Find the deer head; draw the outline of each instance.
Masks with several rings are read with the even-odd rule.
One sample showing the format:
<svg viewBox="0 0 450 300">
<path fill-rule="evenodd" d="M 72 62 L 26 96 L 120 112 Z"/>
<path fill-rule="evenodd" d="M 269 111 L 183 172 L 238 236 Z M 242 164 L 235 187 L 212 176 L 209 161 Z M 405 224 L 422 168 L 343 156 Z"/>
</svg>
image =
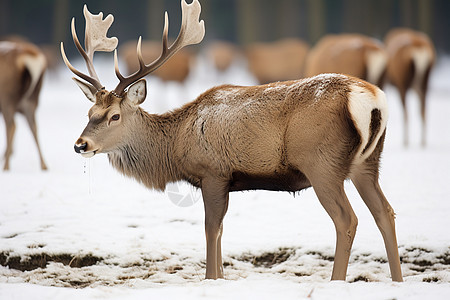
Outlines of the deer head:
<svg viewBox="0 0 450 300">
<path fill-rule="evenodd" d="M 89 75 L 84 74 L 71 65 L 65 53 L 63 43 L 61 43 L 61 54 L 66 65 L 72 72 L 83 80 L 73 78 L 88 99 L 94 103 L 89 112 L 89 122 L 80 137 L 75 144 L 75 151 L 86 157 L 91 157 L 98 153 L 108 153 L 120 147 L 122 139 L 133 126 L 133 114 L 146 97 L 146 82 L 143 78 L 158 68 L 181 48 L 201 42 L 205 33 L 204 22 L 199 20 L 201 9 L 200 3 L 196 0 L 189 4 L 182 0 L 182 23 L 177 39 L 168 47 L 168 14 L 165 12 L 165 21 L 162 40 L 162 51 L 160 57 L 148 65 L 144 62 L 141 51 L 141 36 L 137 44 L 137 56 L 139 63 L 139 70 L 128 76 L 124 76 L 120 73 L 118 65 L 117 50 L 118 39 L 114 37 L 108 38 L 106 34 L 114 19 L 112 15 L 108 15 L 103 21 L 103 12 L 95 16 L 89 12 L 85 4 L 84 9 L 84 15 L 86 20 L 85 35 L 85 49 L 80 45 L 75 29 L 75 22 L 72 18 L 72 36 L 76 46 L 86 63 Z M 93 58 L 95 51 L 103 51 L 110 52 L 114 50 L 115 73 L 120 81 L 113 91 L 107 91 L 100 82 L 93 65 Z"/>
</svg>

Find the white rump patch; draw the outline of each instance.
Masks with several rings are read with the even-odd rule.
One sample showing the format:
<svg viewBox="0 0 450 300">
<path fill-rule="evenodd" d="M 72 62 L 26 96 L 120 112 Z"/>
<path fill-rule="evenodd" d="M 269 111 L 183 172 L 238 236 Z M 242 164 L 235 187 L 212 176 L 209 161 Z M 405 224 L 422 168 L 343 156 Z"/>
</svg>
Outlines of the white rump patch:
<svg viewBox="0 0 450 300">
<path fill-rule="evenodd" d="M 368 67 L 367 74 L 367 79 L 370 83 L 374 84 L 378 84 L 379 80 L 383 73 L 386 68 L 387 62 L 387 57 L 384 51 L 378 50 L 372 50 L 367 53 L 367 63 Z"/>
<path fill-rule="evenodd" d="M 433 54 L 432 54 L 428 48 L 421 47 L 423 48 L 414 48 L 412 51 L 412 58 L 414 62 L 415 70 L 416 68 L 417 72 L 415 72 L 415 79 L 416 84 L 421 81 L 423 77 L 425 74 L 426 69 L 428 68 L 431 63 Z"/>
<path fill-rule="evenodd" d="M 2 54 L 6 54 L 11 51 L 15 49 L 17 45 L 18 44 L 11 42 L 7 41 L 3 41 L 1 42 L 0 43 L 0 53 Z"/>
<path fill-rule="evenodd" d="M 388 108 L 385 93 L 378 88 L 376 88 L 376 95 L 374 95 L 362 85 L 353 85 L 349 94 L 349 110 L 355 125 L 359 131 L 361 136 L 361 144 L 354 159 L 354 163 L 358 164 L 362 162 L 370 156 L 377 144 L 386 127 L 388 116 Z M 370 134 L 370 128 L 372 113 L 373 109 L 378 109 L 381 113 L 381 127 L 374 140 L 364 153 L 362 153 L 369 140 Z"/>
<path fill-rule="evenodd" d="M 31 82 L 29 88 L 23 98 L 28 98 L 33 92 L 40 78 L 46 67 L 47 63 L 45 56 L 42 54 L 33 55 L 25 54 L 20 56 L 18 60 L 18 64 L 23 64 L 28 70 L 31 76 Z"/>
</svg>

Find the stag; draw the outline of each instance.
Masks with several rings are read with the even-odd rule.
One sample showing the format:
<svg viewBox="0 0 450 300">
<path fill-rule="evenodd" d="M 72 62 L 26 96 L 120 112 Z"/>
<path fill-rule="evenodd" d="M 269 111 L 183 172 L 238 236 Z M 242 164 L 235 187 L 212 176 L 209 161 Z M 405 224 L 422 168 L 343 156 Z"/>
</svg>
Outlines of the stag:
<svg viewBox="0 0 450 300">
<path fill-rule="evenodd" d="M 233 62 L 237 60 L 240 56 L 240 52 L 237 46 L 230 42 L 217 40 L 213 42 L 208 46 L 207 51 L 207 56 L 216 70 L 220 72 L 224 72 L 229 69 Z"/>
<path fill-rule="evenodd" d="M 407 91 L 412 88 L 416 91 L 419 97 L 422 123 L 422 133 L 421 142 L 422 146 L 426 146 L 426 97 L 430 73 L 435 61 L 435 52 L 433 44 L 429 37 L 423 33 L 404 28 L 397 28 L 390 31 L 385 38 L 386 47 L 389 58 L 387 68 L 387 75 L 388 79 L 399 91 L 403 109 L 404 125 L 404 145 L 408 146 L 408 117 L 406 101 Z"/>
<path fill-rule="evenodd" d="M 46 70 L 47 63 L 44 55 L 37 46 L 25 41 L 2 41 L 0 45 L 0 111 L 3 115 L 6 127 L 6 148 L 5 155 L 4 170 L 9 170 L 10 166 L 10 159 L 13 149 L 13 140 L 16 127 L 14 117 L 17 112 L 23 114 L 26 118 L 36 143 L 39 155 L 42 171 L 47 169 L 39 146 L 35 116 L 44 74 Z"/>
<path fill-rule="evenodd" d="M 336 35 L 328 35 L 322 38 L 312 50 L 308 54 L 306 61 L 304 75 L 308 77 L 323 73 L 341 73 L 361 78 L 381 87 L 382 86 L 387 63 L 387 56 L 381 43 L 374 39 L 358 34 L 340 34 Z"/>
<path fill-rule="evenodd" d="M 86 51 L 80 46 L 72 21 L 72 31 L 75 43 L 86 61 L 90 76 L 71 67 L 61 44 L 62 56 L 69 69 L 84 80 L 74 79 L 88 99 L 94 103 L 89 112 L 89 121 L 74 147 L 84 158 L 106 153 L 112 166 L 125 175 L 134 178 L 148 188 L 163 190 L 168 182 L 185 181 L 202 190 L 205 214 L 206 252 L 206 279 L 224 278 L 221 249 L 223 221 L 228 206 L 229 192 L 260 189 L 295 192 L 312 186 L 323 206 L 334 222 L 337 238 L 332 280 L 345 280 L 352 243 L 356 232 L 357 220 L 344 191 L 344 179 L 351 178 L 374 217 L 384 239 L 393 281 L 402 281 L 396 238 L 393 212 L 378 183 L 380 155 L 382 151 L 388 112 L 384 93 L 376 87 L 359 79 L 342 75 L 328 74 L 306 79 L 246 87 L 231 85 L 224 85 L 212 88 L 181 108 L 160 115 L 147 113 L 139 105 L 146 99 L 146 82 L 142 77 L 158 68 L 178 50 L 188 45 L 199 43 L 204 37 L 204 22 L 198 22 L 201 8 L 197 0 L 188 5 L 182 0 L 182 23 L 179 35 L 172 45 L 167 44 L 167 13 L 162 41 L 163 49 L 159 58 L 149 64 L 145 64 L 140 49 L 140 38 L 138 43 L 137 54 L 140 65 L 139 70 L 126 77 L 120 73 L 115 51 L 115 71 L 120 83 L 111 92 L 104 89 L 93 69 L 92 57 L 95 50 L 113 51 L 118 39 L 105 37 L 113 18 L 109 15 L 103 22 L 101 13 L 93 17 L 85 8 L 86 24 Z"/>
</svg>

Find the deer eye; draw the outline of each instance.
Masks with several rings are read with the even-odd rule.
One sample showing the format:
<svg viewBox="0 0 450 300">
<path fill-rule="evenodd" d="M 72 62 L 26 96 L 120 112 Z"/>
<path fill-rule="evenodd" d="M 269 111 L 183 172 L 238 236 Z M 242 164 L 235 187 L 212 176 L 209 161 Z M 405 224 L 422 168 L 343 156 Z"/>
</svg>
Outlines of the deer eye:
<svg viewBox="0 0 450 300">
<path fill-rule="evenodd" d="M 118 114 L 116 114 L 112 116 L 111 119 L 112 121 L 116 121 L 120 119 L 120 115 Z"/>
</svg>

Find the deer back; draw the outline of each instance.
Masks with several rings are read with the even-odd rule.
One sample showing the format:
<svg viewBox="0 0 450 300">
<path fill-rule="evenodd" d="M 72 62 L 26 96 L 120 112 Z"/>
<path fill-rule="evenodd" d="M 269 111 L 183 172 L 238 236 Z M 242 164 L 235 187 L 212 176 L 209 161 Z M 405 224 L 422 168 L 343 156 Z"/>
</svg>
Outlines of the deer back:
<svg viewBox="0 0 450 300">
<path fill-rule="evenodd" d="M 300 39 L 295 39 L 285 39 L 270 43 L 258 43 L 248 46 L 245 51 L 249 66 L 250 71 L 253 73 L 260 83 L 265 83 L 286 80 L 292 80 L 301 78 L 306 55 L 309 49 L 309 45 Z"/>
<path fill-rule="evenodd" d="M 387 57 L 384 50 L 379 42 L 371 38 L 357 34 L 343 34 L 339 35 L 329 35 L 322 38 L 314 48 L 309 52 L 306 63 L 305 76 L 313 76 L 322 73 L 341 73 L 367 80 L 374 84 L 380 85 L 386 67 Z"/>
<path fill-rule="evenodd" d="M 348 174 L 354 157 L 361 159 L 362 145 L 368 148 L 369 155 L 375 145 L 370 141 L 368 129 L 371 118 L 371 110 L 379 105 L 383 111 L 383 127 L 387 116 L 385 102 L 376 100 L 385 96 L 380 90 L 364 81 L 339 75 L 325 75 L 302 80 L 273 83 L 261 86 L 245 87 L 227 85 L 214 88 L 200 95 L 197 100 L 174 112 L 175 116 L 182 113 L 185 117 L 176 116 L 181 120 L 174 143 L 174 159 L 184 172 L 193 178 L 202 178 L 209 174 L 217 174 L 232 181 L 235 176 L 246 174 L 247 178 L 282 178 L 286 175 L 301 177 L 292 166 L 295 161 L 309 168 L 321 160 L 327 160 L 344 174 Z M 380 128 L 373 140 L 378 140 L 385 128 Z M 318 149 L 322 149 L 323 157 L 314 156 Z M 280 190 L 289 189 L 285 186 L 281 186 Z M 273 189 L 259 186 L 258 188 Z"/>
</svg>

